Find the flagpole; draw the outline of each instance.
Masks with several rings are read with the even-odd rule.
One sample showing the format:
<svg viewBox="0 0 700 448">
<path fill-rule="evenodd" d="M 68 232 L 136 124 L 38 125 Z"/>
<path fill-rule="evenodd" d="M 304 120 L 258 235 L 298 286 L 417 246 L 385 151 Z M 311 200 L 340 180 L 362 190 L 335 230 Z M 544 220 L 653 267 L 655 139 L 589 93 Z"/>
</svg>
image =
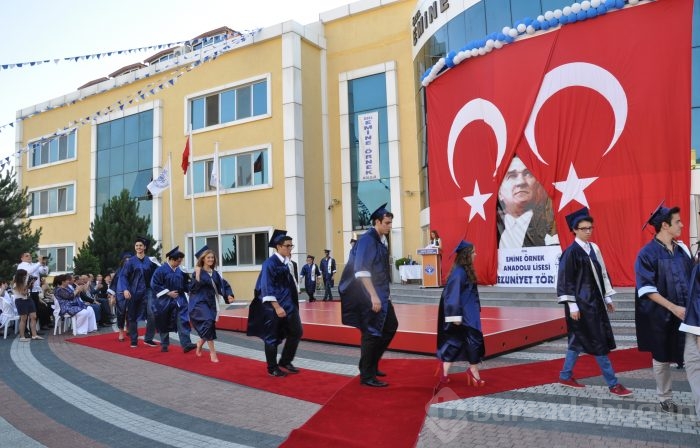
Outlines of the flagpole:
<svg viewBox="0 0 700 448">
<path fill-rule="evenodd" d="M 197 250 L 196 243 L 195 206 L 194 208 L 194 183 L 193 179 L 194 175 L 192 163 L 193 155 L 193 143 L 191 126 L 190 124 L 189 129 L 188 141 L 189 145 L 189 159 L 190 181 L 190 194 L 192 225 L 192 233 L 193 243 L 192 250 L 193 268 L 196 264 L 196 261 L 194 255 Z M 185 248 L 187 245 L 185 243 Z"/>
<path fill-rule="evenodd" d="M 174 229 L 173 207 L 173 203 L 172 190 L 173 186 L 170 184 L 169 193 L 170 220 L 170 226 L 171 248 L 175 246 Z M 172 151 L 170 151 L 168 157 L 168 169 L 172 179 Z"/>
<path fill-rule="evenodd" d="M 214 159 L 216 174 L 216 202 L 217 224 L 217 238 L 219 249 L 219 263 L 221 263 L 221 249 L 223 246 L 221 242 L 221 224 L 220 201 L 220 164 L 218 155 L 219 145 L 218 140 L 215 144 L 215 155 Z"/>
</svg>

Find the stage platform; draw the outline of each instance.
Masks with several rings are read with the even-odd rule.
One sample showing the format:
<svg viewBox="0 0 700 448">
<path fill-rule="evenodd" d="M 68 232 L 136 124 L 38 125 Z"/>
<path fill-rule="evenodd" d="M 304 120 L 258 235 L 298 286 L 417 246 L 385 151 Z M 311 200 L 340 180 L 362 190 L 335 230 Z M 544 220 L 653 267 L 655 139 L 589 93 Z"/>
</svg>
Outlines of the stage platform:
<svg viewBox="0 0 700 448">
<path fill-rule="evenodd" d="M 489 357 L 562 336 L 567 333 L 563 308 L 507 307 L 482 307 L 481 316 L 486 349 L 486 356 Z M 399 324 L 399 329 L 389 349 L 428 354 L 434 354 L 436 350 L 436 327 L 438 306 L 434 304 L 394 304 Z M 312 303 L 300 302 L 300 314 L 303 326 L 305 340 L 351 345 L 359 345 L 360 337 L 359 330 L 341 324 L 340 301 L 329 302 L 318 301 Z M 220 329 L 246 332 L 248 307 L 240 307 L 235 309 L 222 310 L 216 326 Z"/>
</svg>

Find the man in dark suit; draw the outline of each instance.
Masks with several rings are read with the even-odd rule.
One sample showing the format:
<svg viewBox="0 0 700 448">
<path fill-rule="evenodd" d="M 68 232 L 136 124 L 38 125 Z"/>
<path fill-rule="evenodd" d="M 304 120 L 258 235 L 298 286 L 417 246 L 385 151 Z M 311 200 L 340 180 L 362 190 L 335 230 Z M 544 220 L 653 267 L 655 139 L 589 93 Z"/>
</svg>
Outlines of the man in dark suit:
<svg viewBox="0 0 700 448">
<path fill-rule="evenodd" d="M 518 157 L 514 157 L 499 190 L 499 208 L 497 216 L 497 223 L 499 243 L 499 248 L 516 248 L 552 245 L 558 244 L 558 238 L 551 203 L 544 189 L 534 176 Z"/>
<path fill-rule="evenodd" d="M 321 260 L 320 265 L 321 274 L 324 282 L 325 290 L 323 301 L 333 300 L 331 288 L 334 286 L 334 279 L 333 277 L 336 271 L 336 261 L 330 255 L 330 250 L 326 249 L 325 251 L 325 257 Z"/>
</svg>

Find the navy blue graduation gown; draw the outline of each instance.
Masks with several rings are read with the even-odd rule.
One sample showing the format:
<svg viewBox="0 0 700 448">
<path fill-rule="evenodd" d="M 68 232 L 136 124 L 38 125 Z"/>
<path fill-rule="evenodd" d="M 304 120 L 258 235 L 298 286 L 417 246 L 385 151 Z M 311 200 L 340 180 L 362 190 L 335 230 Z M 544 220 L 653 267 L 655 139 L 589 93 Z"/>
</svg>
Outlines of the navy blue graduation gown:
<svg viewBox="0 0 700 448">
<path fill-rule="evenodd" d="M 343 271 L 338 288 L 341 300 L 342 323 L 357 328 L 374 336 L 381 336 L 388 311 L 391 278 L 389 261 L 388 248 L 381 242 L 381 238 L 376 229 L 371 228 L 359 238 L 357 242 L 351 250 L 348 261 Z M 373 284 L 381 303 L 381 310 L 377 313 L 373 312 L 369 293 L 367 292 L 360 279 L 355 276 L 359 272 L 370 272 L 372 284 Z"/>
<path fill-rule="evenodd" d="M 606 290 L 606 283 L 607 274 L 604 270 L 604 265 L 597 261 L 593 261 L 580 244 L 575 241 L 562 253 L 560 260 L 557 285 L 557 293 L 560 303 L 565 304 L 565 312 L 567 327 L 569 349 L 597 356 L 607 354 L 616 347 L 615 341 L 604 298 L 606 294 L 611 292 Z M 574 302 L 578 306 L 581 316 L 579 320 L 572 319 L 570 313 L 569 302 Z M 596 280 L 596 274 L 600 286 Z"/>
<path fill-rule="evenodd" d="M 225 298 L 233 294 L 230 285 L 215 269 L 211 275 L 203 269 L 200 272 L 200 279 L 198 282 L 194 273 L 190 283 L 190 295 L 188 307 L 190 322 L 200 337 L 205 340 L 216 340 L 216 335 L 215 323 L 217 316 L 216 295 L 220 294 Z"/>
<path fill-rule="evenodd" d="M 150 288 L 152 274 L 158 266 L 147 257 L 140 259 L 135 255 L 127 261 L 119 272 L 119 278 L 117 286 L 117 292 L 122 293 L 127 289 L 131 295 L 131 299 L 126 300 L 126 306 L 130 317 L 133 312 L 138 320 L 146 320 L 147 316 L 146 308 L 147 306 L 147 293 Z"/>
<path fill-rule="evenodd" d="M 469 280 L 467 273 L 463 267 L 457 267 L 451 271 L 441 297 L 438 312 L 438 321 L 437 336 L 438 344 L 437 357 L 443 361 L 449 362 L 460 361 L 468 361 L 473 364 L 479 363 L 485 354 L 485 349 L 480 316 L 481 308 L 477 285 Z M 456 325 L 449 321 L 459 317 L 460 325 Z"/>
<path fill-rule="evenodd" d="M 313 264 L 304 264 L 301 270 L 300 275 L 304 277 L 304 282 L 306 291 L 315 291 L 317 283 L 317 276 L 321 273 L 316 265 L 312 263 Z"/>
<path fill-rule="evenodd" d="M 684 320 L 680 327 L 680 331 L 688 332 L 700 336 L 700 265 L 696 264 L 693 268 L 690 279 L 690 284 L 689 299 L 687 303 L 685 319 Z"/>
<path fill-rule="evenodd" d="M 247 335 L 260 337 L 268 345 L 279 345 L 286 337 L 285 329 L 287 317 L 279 318 L 270 302 L 262 302 L 263 297 L 275 297 L 276 301 L 285 311 L 288 316 L 298 312 L 298 298 L 297 287 L 289 268 L 277 255 L 273 254 L 263 264 L 255 286 L 254 298 L 249 307 Z"/>
<path fill-rule="evenodd" d="M 156 269 L 151 280 L 151 286 L 155 298 L 154 305 L 155 325 L 159 332 L 177 331 L 177 319 L 182 318 L 184 323 L 189 321 L 189 315 L 187 310 L 188 304 L 185 294 L 188 290 L 187 275 L 178 267 L 174 269 L 166 262 Z M 172 291 L 179 291 L 177 298 L 172 298 L 168 293 Z M 183 307 L 185 312 L 181 313 Z"/>
<path fill-rule="evenodd" d="M 688 302 L 690 273 L 692 269 L 692 260 L 686 246 L 681 243 L 674 245 L 673 253 L 669 253 L 663 244 L 654 238 L 639 251 L 635 264 L 636 285 L 635 294 L 635 316 L 637 340 L 639 351 L 651 352 L 654 359 L 661 362 L 678 362 L 682 360 L 684 347 L 685 335 L 678 331 L 681 321 L 667 309 L 657 304 L 647 297 L 648 293 L 657 292 L 668 300 L 677 305 L 685 307 Z"/>
</svg>

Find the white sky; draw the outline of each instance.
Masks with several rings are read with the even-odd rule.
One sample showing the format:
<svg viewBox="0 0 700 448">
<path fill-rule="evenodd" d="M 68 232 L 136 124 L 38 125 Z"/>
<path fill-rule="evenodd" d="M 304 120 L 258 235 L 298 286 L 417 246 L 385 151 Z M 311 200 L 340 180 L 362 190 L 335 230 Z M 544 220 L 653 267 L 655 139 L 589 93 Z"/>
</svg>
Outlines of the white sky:
<svg viewBox="0 0 700 448">
<path fill-rule="evenodd" d="M 117 0 L 106 1 L 84 0 L 12 0 L 2 2 L 0 28 L 0 65 L 39 60 L 51 60 L 188 40 L 204 32 L 223 26 L 239 31 L 250 30 L 292 20 L 305 24 L 317 21 L 320 13 L 354 2 L 350 0 L 257 0 L 253 1 L 233 0 Z M 75 91 L 77 87 L 91 80 L 105 76 L 123 66 L 141 61 L 160 50 L 155 50 L 87 61 L 50 63 L 37 66 L 0 70 L 0 126 L 15 122 L 17 110 Z M 15 151 L 15 128 L 9 127 L 0 128 L 0 161 Z"/>
</svg>

